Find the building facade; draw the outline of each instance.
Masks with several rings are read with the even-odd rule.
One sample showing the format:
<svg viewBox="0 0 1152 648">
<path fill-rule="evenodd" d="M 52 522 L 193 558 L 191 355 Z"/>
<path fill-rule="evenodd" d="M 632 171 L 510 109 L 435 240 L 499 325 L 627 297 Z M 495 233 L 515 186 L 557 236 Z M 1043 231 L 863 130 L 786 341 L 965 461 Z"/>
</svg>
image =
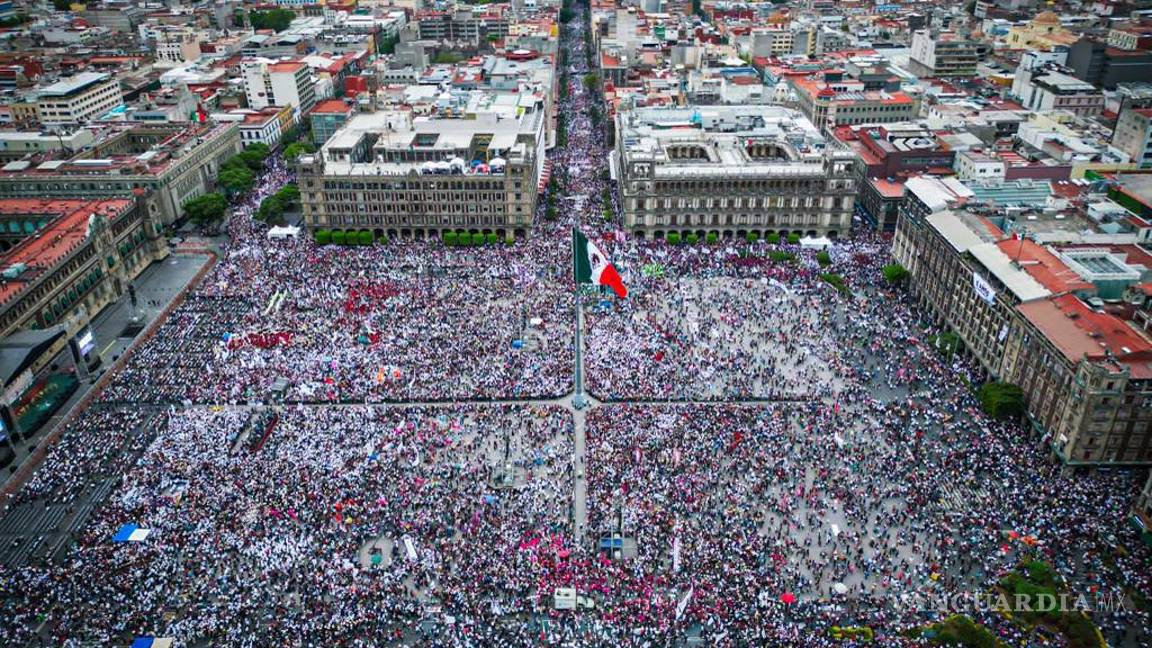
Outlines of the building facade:
<svg viewBox="0 0 1152 648">
<path fill-rule="evenodd" d="M 963 77 L 976 76 L 977 66 L 987 50 L 987 46 L 980 42 L 959 38 L 956 34 L 949 32 L 934 33 L 929 30 L 924 29 L 914 32 L 909 55 L 909 70 L 920 76 L 951 77 Z"/>
<path fill-rule="evenodd" d="M 547 115 L 542 102 L 517 116 L 477 115 L 470 119 L 413 118 L 409 112 L 384 112 L 357 115 L 316 153 L 299 157 L 298 179 L 305 222 L 311 230 L 370 231 L 377 237 L 433 237 L 451 231 L 524 237 L 531 227 L 545 155 Z"/>
<path fill-rule="evenodd" d="M 43 221 L 42 235 L 28 237 L 6 252 L 0 261 L 4 270 L 4 281 L 0 289 L 0 338 L 24 329 L 64 325 L 74 335 L 108 304 L 122 295 L 131 281 L 152 262 L 165 258 L 169 253 L 162 226 L 152 218 L 142 201 L 132 197 L 107 199 L 0 198 L 0 218 Z"/>
<path fill-rule="evenodd" d="M 923 208 L 935 200 L 930 198 L 905 202 L 913 208 L 902 209 L 893 244 L 893 255 L 911 274 L 909 289 L 939 328 L 955 332 L 963 342 L 963 351 L 979 362 L 987 379 L 1017 384 L 1024 392 L 1028 418 L 1040 442 L 1049 448 L 1054 458 L 1070 466 L 1113 465 L 1144 465 L 1152 463 L 1152 342 L 1120 318 L 1087 303 L 1110 278 L 1129 274 L 1128 281 L 1140 277 L 1108 251 L 1089 249 L 1063 251 L 1023 238 L 1007 237 L 992 220 L 973 211 Z"/>
<path fill-rule="evenodd" d="M 1127 154 L 1132 162 L 1137 164 L 1142 169 L 1152 168 L 1152 108 L 1137 108 L 1127 107 L 1119 115 L 1112 139 L 1112 145 Z"/>
<path fill-rule="evenodd" d="M 138 189 L 146 193 L 144 200 L 153 218 L 166 225 L 180 218 L 186 201 L 214 190 L 219 169 L 226 160 L 241 150 L 239 133 L 237 124 L 199 125 L 156 124 L 132 126 L 117 131 L 78 153 L 37 163 L 21 160 L 10 162 L 0 168 L 0 198 L 54 196 L 74 198 L 107 198 L 132 196 Z"/>
<path fill-rule="evenodd" d="M 852 153 L 827 139 L 800 112 L 777 106 L 720 107 L 635 109 L 617 114 L 617 137 L 612 166 L 621 194 L 624 224 L 639 236 L 663 237 L 668 233 L 733 236 L 771 233 L 838 236 L 849 231 L 856 192 Z"/>
<path fill-rule="evenodd" d="M 40 121 L 45 124 L 80 124 L 99 117 L 123 103 L 123 97 L 118 80 L 111 74 L 104 73 L 84 72 L 74 77 L 57 82 L 41 89 L 37 93 L 37 108 Z"/>
</svg>

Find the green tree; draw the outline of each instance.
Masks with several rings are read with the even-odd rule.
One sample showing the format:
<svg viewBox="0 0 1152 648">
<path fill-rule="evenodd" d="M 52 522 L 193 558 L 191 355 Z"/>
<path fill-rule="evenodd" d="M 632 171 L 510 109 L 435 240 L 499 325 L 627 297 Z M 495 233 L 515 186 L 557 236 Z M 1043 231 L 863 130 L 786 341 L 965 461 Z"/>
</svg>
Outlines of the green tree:
<svg viewBox="0 0 1152 648">
<path fill-rule="evenodd" d="M 707 232 L 705 239 L 707 244 L 716 244 L 720 238 L 716 232 Z"/>
<path fill-rule="evenodd" d="M 830 266 L 832 262 L 830 254 L 826 251 L 822 250 L 823 251 L 818 252 L 816 256 L 817 261 L 821 267 L 825 267 Z"/>
<path fill-rule="evenodd" d="M 908 271 L 901 265 L 897 263 L 886 265 L 882 268 L 882 274 L 885 280 L 891 284 L 897 284 L 906 280 L 910 275 Z"/>
<path fill-rule="evenodd" d="M 745 237 L 747 243 L 755 243 L 759 240 L 759 235 L 755 232 L 748 232 Z"/>
<path fill-rule="evenodd" d="M 442 233 L 441 237 L 442 241 L 445 246 L 455 246 L 457 243 L 457 236 L 455 232 L 451 231 L 447 231 Z"/>
<path fill-rule="evenodd" d="M 257 210 L 255 217 L 259 220 L 274 225 L 280 225 L 284 223 L 283 215 L 285 207 L 283 202 L 276 193 L 264 199 Z"/>
<path fill-rule="evenodd" d="M 495 233 L 490 233 L 486 235 L 486 243 L 490 245 L 498 244 L 499 240 L 499 236 Z"/>
<path fill-rule="evenodd" d="M 681 237 L 679 233 L 675 232 L 671 232 L 666 234 L 666 240 L 668 244 L 674 245 L 678 245 L 681 241 Z"/>
<path fill-rule="evenodd" d="M 1003 419 L 1011 419 L 1018 418 L 1024 411 L 1024 392 L 1019 386 L 1010 383 L 998 382 L 989 382 L 980 387 L 979 396 L 983 408 L 991 417 Z"/>
<path fill-rule="evenodd" d="M 278 8 L 266 11 L 250 11 L 248 15 L 249 21 L 253 29 L 258 30 L 267 29 L 271 29 L 278 33 L 286 30 L 295 18 L 295 14 L 290 10 Z"/>
<path fill-rule="evenodd" d="M 781 239 L 780 234 L 775 232 L 772 232 L 766 235 L 766 242 L 770 244 L 775 245 L 779 244 Z"/>
<path fill-rule="evenodd" d="M 699 241 L 699 235 L 695 233 L 689 233 L 685 238 L 686 242 L 691 245 L 696 245 Z"/>
<path fill-rule="evenodd" d="M 788 243 L 794 245 L 799 243 L 801 237 L 799 233 L 792 232 L 788 235 L 787 239 Z"/>
<path fill-rule="evenodd" d="M 332 234 L 331 230 L 321 229 L 315 231 L 314 235 L 315 241 L 318 245 L 326 245 L 330 243 Z"/>
<path fill-rule="evenodd" d="M 202 227 L 210 226 L 222 221 L 227 209 L 227 199 L 219 193 L 209 193 L 185 202 L 183 206 L 184 212 L 191 222 Z"/>
<path fill-rule="evenodd" d="M 481 233 L 473 233 L 470 237 L 472 246 L 479 246 L 483 245 L 485 241 L 485 236 Z"/>
<path fill-rule="evenodd" d="M 71 0 L 53 0 L 53 6 L 55 10 L 60 11 L 70 11 L 71 5 L 72 4 Z"/>
<path fill-rule="evenodd" d="M 331 243 L 338 245 L 344 245 L 347 240 L 347 235 L 345 231 L 341 230 L 334 230 L 331 235 Z"/>
<path fill-rule="evenodd" d="M 575 14 L 574 11 L 568 8 L 562 8 L 559 14 L 559 18 L 561 23 L 567 23 L 571 21 Z"/>
<path fill-rule="evenodd" d="M 372 245 L 374 241 L 374 237 L 373 233 L 369 230 L 362 230 L 357 233 L 358 241 L 360 245 Z"/>
<path fill-rule="evenodd" d="M 312 153 L 316 151 L 316 147 L 311 142 L 300 140 L 287 145 L 283 150 L 282 155 L 286 161 L 293 162 L 302 155 L 308 153 Z"/>
<path fill-rule="evenodd" d="M 285 185 L 274 194 L 281 202 L 285 210 L 291 209 L 298 205 L 300 198 L 300 193 L 296 183 L 290 183 Z"/>
<path fill-rule="evenodd" d="M 599 79 L 598 75 L 594 73 L 589 73 L 583 76 L 582 82 L 584 86 L 587 90 L 592 91 L 598 87 Z"/>
<path fill-rule="evenodd" d="M 218 176 L 218 182 L 228 196 L 233 196 L 246 193 L 251 190 L 255 182 L 255 177 L 251 170 L 243 166 L 230 165 L 222 169 Z"/>
</svg>

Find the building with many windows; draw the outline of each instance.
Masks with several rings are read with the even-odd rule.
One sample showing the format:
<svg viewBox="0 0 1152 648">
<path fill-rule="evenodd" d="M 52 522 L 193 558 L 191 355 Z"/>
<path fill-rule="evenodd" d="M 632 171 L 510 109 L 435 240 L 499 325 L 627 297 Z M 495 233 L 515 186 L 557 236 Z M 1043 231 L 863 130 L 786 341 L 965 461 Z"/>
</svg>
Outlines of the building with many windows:
<svg viewBox="0 0 1152 648">
<path fill-rule="evenodd" d="M 133 196 L 138 189 L 148 194 L 143 198 L 151 217 L 167 225 L 181 217 L 184 202 L 215 189 L 218 170 L 226 160 L 241 150 L 238 126 L 234 124 L 163 124 L 119 124 L 102 129 L 97 140 L 80 151 L 69 151 L 62 155 L 45 155 L 8 162 L 0 167 L 0 198 L 56 196 L 74 198 L 108 198 Z"/>
<path fill-rule="evenodd" d="M 298 158 L 298 182 L 305 221 L 309 228 L 345 231 L 370 231 L 376 236 L 425 237 L 458 230 L 502 236 L 524 237 L 531 226 L 545 158 L 547 112 L 542 98 L 511 111 L 474 113 L 467 118 L 413 117 L 410 111 L 358 114 L 331 137 L 317 153 Z"/>
<path fill-rule="evenodd" d="M 828 140 L 798 111 L 778 106 L 711 106 L 692 108 L 639 108 L 617 114 L 617 143 L 610 162 L 614 176 L 619 185 L 625 225 L 639 236 L 663 237 L 670 232 L 744 236 L 748 233 L 766 234 L 770 232 L 836 236 L 849 231 L 857 185 L 853 177 L 853 153 Z"/>
<path fill-rule="evenodd" d="M 1152 168 L 1152 108 L 1146 108 L 1126 107 L 1119 115 L 1112 139 L 1112 145 L 1127 154 L 1130 160 L 1141 168 L 1146 169 Z"/>
<path fill-rule="evenodd" d="M 932 32 L 925 29 L 914 32 L 909 55 L 909 70 L 920 76 L 951 77 L 962 77 L 975 76 L 977 72 L 977 65 L 987 52 L 988 46 L 982 42 L 965 39 L 952 32 Z"/>
<path fill-rule="evenodd" d="M 262 58 L 244 59 L 241 65 L 243 83 L 249 107 L 258 110 L 271 106 L 291 106 L 296 112 L 297 120 L 313 108 L 316 102 L 316 81 L 308 65 L 301 61 L 273 61 Z"/>
<path fill-rule="evenodd" d="M 120 296 L 135 277 L 152 262 L 168 256 L 167 244 L 160 224 L 151 217 L 143 202 L 133 197 L 111 199 L 0 198 L 0 224 L 19 227 L 30 221 L 35 234 L 27 236 L 0 256 L 0 338 L 27 328 L 45 328 L 65 323 L 73 335 L 105 306 Z"/>
<path fill-rule="evenodd" d="M 107 73 L 83 72 L 73 77 L 59 81 L 36 91 L 38 112 L 40 121 L 45 124 L 71 124 L 84 123 L 99 117 L 122 104 L 123 98 L 119 82 L 115 76 Z"/>
<path fill-rule="evenodd" d="M 1068 466 L 1152 464 L 1152 340 L 1118 310 L 1107 309 L 1105 300 L 1117 303 L 1145 280 L 1151 256 L 1134 244 L 1110 246 L 1042 244 L 1020 234 L 1020 229 L 999 211 L 975 206 L 954 208 L 972 196 L 944 196 L 946 186 L 917 187 L 910 179 L 908 192 L 922 195 L 905 203 L 927 208 L 901 210 L 893 247 L 894 258 L 911 272 L 910 290 L 939 327 L 955 332 L 963 342 L 963 351 L 977 360 L 988 378 L 1016 384 L 1024 391 L 1028 419 L 1054 457 Z M 939 200 L 952 205 L 937 210 Z M 1039 221 L 1021 219 L 1033 227 Z"/>
</svg>

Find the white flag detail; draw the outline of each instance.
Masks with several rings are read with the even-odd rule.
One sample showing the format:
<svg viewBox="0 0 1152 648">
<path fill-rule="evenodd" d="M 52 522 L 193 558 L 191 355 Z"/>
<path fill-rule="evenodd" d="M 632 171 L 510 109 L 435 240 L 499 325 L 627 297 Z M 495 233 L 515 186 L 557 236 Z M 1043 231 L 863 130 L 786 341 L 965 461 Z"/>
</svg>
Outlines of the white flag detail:
<svg viewBox="0 0 1152 648">
<path fill-rule="evenodd" d="M 689 590 L 683 599 L 678 604 L 676 610 L 676 620 L 680 620 L 684 613 L 688 604 L 694 593 L 694 586 L 689 589 Z"/>
</svg>

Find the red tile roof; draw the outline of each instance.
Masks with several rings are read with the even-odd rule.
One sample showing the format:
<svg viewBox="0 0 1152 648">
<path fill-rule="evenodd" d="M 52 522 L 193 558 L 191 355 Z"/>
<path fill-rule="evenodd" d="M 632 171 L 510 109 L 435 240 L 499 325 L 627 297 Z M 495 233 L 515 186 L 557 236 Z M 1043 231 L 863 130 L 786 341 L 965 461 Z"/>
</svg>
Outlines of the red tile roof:
<svg viewBox="0 0 1152 648">
<path fill-rule="evenodd" d="M 30 270 L 48 270 L 84 243 L 87 237 L 88 220 L 93 213 L 102 213 L 108 215 L 110 219 L 131 207 L 134 201 L 129 199 L 73 199 L 47 200 L 23 198 L 0 199 L 0 214 L 28 216 L 34 219 L 50 219 L 49 223 L 36 235 L 24 239 L 0 258 L 0 266 L 5 267 L 21 263 L 26 264 Z M 4 303 L 23 292 L 29 285 L 27 281 L 6 281 L 0 288 L 0 303 Z"/>
<path fill-rule="evenodd" d="M 1010 258 L 1018 260 L 1021 268 L 1052 293 L 1061 294 L 1070 292 L 1091 290 L 1095 287 L 1081 278 L 1058 257 L 1043 246 L 1029 239 L 1019 240 L 1006 239 L 997 243 L 1001 251 Z"/>
<path fill-rule="evenodd" d="M 1152 378 L 1152 344 L 1134 328 L 1117 316 L 1092 310 L 1089 306 L 1073 295 L 1065 295 L 1022 304 L 1016 309 L 1055 345 L 1069 361 L 1076 362 L 1085 357 L 1092 361 L 1111 362 L 1130 367 L 1134 378 Z"/>
</svg>

